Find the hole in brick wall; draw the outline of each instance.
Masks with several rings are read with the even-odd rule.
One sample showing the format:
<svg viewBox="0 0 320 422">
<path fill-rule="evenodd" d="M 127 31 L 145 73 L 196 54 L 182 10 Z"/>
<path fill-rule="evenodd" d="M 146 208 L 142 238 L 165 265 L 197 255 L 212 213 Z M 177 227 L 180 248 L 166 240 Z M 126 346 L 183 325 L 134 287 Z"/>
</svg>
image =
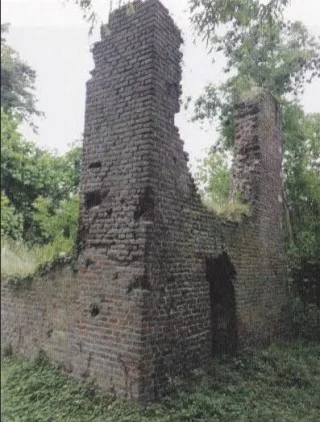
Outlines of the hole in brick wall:
<svg viewBox="0 0 320 422">
<path fill-rule="evenodd" d="M 175 165 L 177 163 L 177 159 L 174 155 L 173 157 L 173 161 Z"/>
<path fill-rule="evenodd" d="M 95 162 L 94 162 L 89 165 L 89 169 L 97 169 L 101 168 L 101 162 L 99 161 Z"/>
<path fill-rule="evenodd" d="M 99 191 L 95 191 L 85 194 L 85 205 L 87 209 L 89 209 L 95 206 L 97 206 L 101 204 L 101 195 Z"/>
<path fill-rule="evenodd" d="M 92 317 L 96 317 L 100 312 L 100 309 L 98 305 L 96 304 L 91 304 L 90 307 L 90 314 Z"/>
<path fill-rule="evenodd" d="M 91 265 L 95 263 L 95 261 L 91 260 L 93 259 L 87 258 L 85 261 L 85 267 L 87 268 Z"/>
<path fill-rule="evenodd" d="M 154 206 L 153 189 L 150 187 L 146 187 L 143 193 L 140 198 L 139 203 L 134 213 L 134 219 L 137 220 L 142 217 L 146 219 L 152 219 L 153 215 Z"/>
<path fill-rule="evenodd" d="M 112 208 L 109 208 L 106 212 L 107 217 L 110 218 L 112 216 L 113 210 Z"/>
<path fill-rule="evenodd" d="M 210 289 L 211 315 L 213 347 L 213 354 L 216 355 L 234 352 L 237 348 L 236 308 L 235 303 L 235 296 L 233 283 L 236 276 L 235 270 L 226 252 L 224 252 L 216 258 L 206 258 L 206 274 Z"/>
</svg>

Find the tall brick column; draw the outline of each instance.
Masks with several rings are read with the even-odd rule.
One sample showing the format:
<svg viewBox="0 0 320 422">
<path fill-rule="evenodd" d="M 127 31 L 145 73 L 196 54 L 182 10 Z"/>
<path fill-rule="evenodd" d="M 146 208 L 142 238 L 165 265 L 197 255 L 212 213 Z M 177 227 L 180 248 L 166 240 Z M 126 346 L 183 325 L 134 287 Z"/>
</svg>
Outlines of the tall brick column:
<svg viewBox="0 0 320 422">
<path fill-rule="evenodd" d="M 269 228 L 275 225 L 275 234 L 279 235 L 280 216 L 282 208 L 282 179 L 281 175 L 282 169 L 282 123 L 279 105 L 276 99 L 270 93 L 263 93 L 252 99 L 237 105 L 235 111 L 235 150 L 232 171 L 232 198 L 242 200 L 250 205 L 255 216 L 261 220 L 261 224 L 269 224 Z M 262 223 L 267 218 L 269 219 L 268 223 Z"/>
<path fill-rule="evenodd" d="M 79 233 L 79 276 L 82 284 L 87 286 L 81 293 L 80 303 L 85 307 L 89 301 L 99 315 L 78 325 L 78 334 L 90 345 L 90 334 L 99 326 L 101 350 L 104 349 L 100 368 L 99 359 L 93 359 L 92 365 L 96 365 L 96 371 L 103 371 L 105 378 L 104 386 L 106 390 L 114 388 L 119 393 L 140 398 L 150 393 L 143 388 L 150 388 L 151 356 L 146 360 L 149 337 L 144 324 L 149 294 L 149 279 L 146 272 L 145 257 L 148 252 L 147 238 L 148 228 L 153 218 L 153 209 L 154 159 L 155 148 L 160 148 L 154 130 L 164 127 L 166 118 L 172 120 L 175 112 L 179 109 L 180 79 L 181 37 L 167 11 L 158 0 L 134 1 L 129 9 L 125 6 L 111 13 L 108 28 L 102 28 L 102 40 L 95 44 L 93 51 L 95 66 L 91 79 L 87 84 Z M 168 95 L 173 99 L 167 102 Z"/>
<path fill-rule="evenodd" d="M 282 170 L 283 146 L 282 119 L 278 101 L 269 93 L 261 93 L 253 98 L 237 105 L 235 109 L 235 145 L 234 160 L 232 168 L 231 193 L 232 198 L 246 203 L 250 206 L 252 215 L 249 221 L 243 227 L 246 234 L 252 230 L 252 234 L 249 247 L 243 244 L 243 250 L 251 249 L 246 258 L 247 263 L 242 265 L 250 269 L 254 276 L 253 282 L 239 289 L 238 298 L 239 315 L 243 314 L 244 319 L 250 319 L 251 335 L 247 331 L 241 332 L 241 326 L 238 332 L 245 342 L 251 337 L 260 336 L 262 342 L 274 337 L 276 331 L 281 336 L 290 331 L 288 296 L 285 267 L 285 258 L 281 234 L 281 216 L 283 208 L 282 199 Z M 247 318 L 247 312 L 252 314 L 251 318 Z M 249 279 L 249 274 L 243 279 Z"/>
</svg>

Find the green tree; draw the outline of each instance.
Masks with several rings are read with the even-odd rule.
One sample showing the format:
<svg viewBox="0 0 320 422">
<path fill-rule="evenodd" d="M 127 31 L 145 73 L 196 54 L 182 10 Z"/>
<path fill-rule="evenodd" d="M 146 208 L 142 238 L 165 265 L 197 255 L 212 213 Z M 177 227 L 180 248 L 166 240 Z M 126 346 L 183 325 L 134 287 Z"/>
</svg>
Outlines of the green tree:
<svg viewBox="0 0 320 422">
<path fill-rule="evenodd" d="M 9 25 L 4 23 L 1 27 L 1 201 L 1 232 L 6 238 L 6 242 L 12 246 L 12 240 L 8 239 L 29 241 L 33 244 L 45 244 L 45 246 L 34 248 L 40 255 L 41 261 L 52 258 L 62 252 L 70 252 L 74 244 L 78 215 L 78 193 L 80 176 L 82 147 L 79 142 L 73 143 L 67 153 L 61 156 L 40 148 L 33 143 L 25 140 L 18 131 L 18 127 L 21 121 L 27 121 L 35 128 L 32 118 L 41 114 L 36 107 L 37 101 L 34 94 L 36 73 L 28 65 L 20 59 L 19 54 L 6 43 L 5 35 L 8 31 Z"/>
<path fill-rule="evenodd" d="M 320 162 L 319 114 L 306 115 L 299 104 L 299 96 L 303 91 L 305 84 L 320 76 L 320 44 L 307 30 L 301 22 L 285 22 L 283 16 L 283 12 L 290 2 L 286 0 L 271 0 L 267 2 L 256 0 L 238 0 L 230 2 L 223 0 L 190 0 L 191 10 L 191 20 L 198 34 L 206 41 L 210 54 L 221 52 L 227 60 L 225 82 L 219 85 L 210 84 L 205 89 L 204 93 L 195 101 L 194 120 L 220 121 L 220 135 L 218 146 L 221 150 L 232 149 L 234 138 L 233 108 L 235 103 L 257 92 L 266 90 L 272 93 L 280 102 L 283 112 L 285 144 L 284 171 L 284 192 L 286 216 L 284 230 L 287 252 L 293 285 L 304 300 L 320 302 L 320 265 L 319 261 L 320 239 L 319 213 L 320 181 Z M 212 173 L 219 171 L 218 180 L 222 180 L 219 166 L 215 167 L 211 151 L 202 166 L 212 168 Z M 217 190 L 210 195 L 216 200 L 221 188 L 211 184 L 211 188 Z"/>
<path fill-rule="evenodd" d="M 282 13 L 289 1 L 275 1 L 271 0 L 265 4 L 260 1 L 242 0 L 230 2 L 222 0 L 191 0 L 191 20 L 198 34 L 206 41 L 211 55 L 221 51 L 227 60 L 227 65 L 224 70 L 226 75 L 231 74 L 222 85 L 209 84 L 205 89 L 203 94 L 195 101 L 194 120 L 214 120 L 217 116 L 220 121 L 221 141 L 227 147 L 232 147 L 234 136 L 233 111 L 234 103 L 244 98 L 247 92 L 254 91 L 267 90 L 273 94 L 280 100 L 289 95 L 294 95 L 296 99 L 302 92 L 306 82 L 311 82 L 316 77 L 320 77 L 320 45 L 316 38 L 309 34 L 305 26 L 300 22 L 284 22 Z"/>
<path fill-rule="evenodd" d="M 63 200 L 56 206 L 54 206 L 50 198 L 38 197 L 34 203 L 35 210 L 34 221 L 38 223 L 40 228 L 41 234 L 47 245 L 45 248 L 46 252 L 50 257 L 58 255 L 60 253 L 71 253 L 74 247 L 76 239 L 79 209 L 79 194 L 71 194 L 69 198 Z"/>
<path fill-rule="evenodd" d="M 37 108 L 37 101 L 34 93 L 35 87 L 36 73 L 28 64 L 22 61 L 18 53 L 8 45 L 7 46 L 5 35 L 9 29 L 9 24 L 1 24 L 1 106 L 6 113 L 10 113 L 20 120 L 24 120 L 30 123 L 34 129 L 36 128 L 32 120 L 33 116 L 40 116 L 43 114 Z"/>
<path fill-rule="evenodd" d="M 1 227 L 2 233 L 8 235 L 13 238 L 17 238 L 19 229 L 24 240 L 36 242 L 44 242 L 49 241 L 40 221 L 36 216 L 39 211 L 35 205 L 38 198 L 43 197 L 50 202 L 51 216 L 61 213 L 61 208 L 65 207 L 64 202 L 69 200 L 71 196 L 78 192 L 81 162 L 81 147 L 79 143 L 74 143 L 66 154 L 59 156 L 36 146 L 33 142 L 26 141 L 18 131 L 18 127 L 22 120 L 29 122 L 35 129 L 32 118 L 42 114 L 37 109 L 37 101 L 34 94 L 36 74 L 30 66 L 21 60 L 17 52 L 7 45 L 5 36 L 9 28 L 9 24 L 1 24 L 1 186 L 2 196 L 1 207 L 5 217 Z"/>
<path fill-rule="evenodd" d="M 284 233 L 286 237 L 286 243 L 287 251 L 290 262 L 290 272 L 293 283 L 293 287 L 306 302 L 316 303 L 320 308 L 320 259 L 319 255 L 320 247 L 320 128 L 320 113 L 312 114 L 304 114 L 300 107 L 296 105 L 288 105 L 285 110 L 285 119 L 286 149 L 284 161 L 284 168 L 285 180 L 284 185 L 287 216 Z"/>
<path fill-rule="evenodd" d="M 23 218 L 22 214 L 17 213 L 15 209 L 12 205 L 9 200 L 5 195 L 1 194 L 1 236 L 7 236 L 15 240 L 21 239 L 23 232 Z"/>
<path fill-rule="evenodd" d="M 73 144 L 70 150 L 63 156 L 56 155 L 37 147 L 34 143 L 24 140 L 18 131 L 18 120 L 11 115 L 2 110 L 1 115 L 1 190 L 18 213 L 23 215 L 24 223 L 23 237 L 28 240 L 35 240 L 40 234 L 39 227 L 34 219 L 35 210 L 34 203 L 39 196 L 50 199 L 53 211 L 59 207 L 61 202 L 78 192 L 81 162 L 81 147 L 79 143 Z"/>
<path fill-rule="evenodd" d="M 200 192 L 206 203 L 213 204 L 224 203 L 228 201 L 230 188 L 230 156 L 224 151 L 220 151 L 212 147 L 202 161 L 198 167 L 198 170 L 196 176 L 197 183 L 200 189 Z"/>
</svg>

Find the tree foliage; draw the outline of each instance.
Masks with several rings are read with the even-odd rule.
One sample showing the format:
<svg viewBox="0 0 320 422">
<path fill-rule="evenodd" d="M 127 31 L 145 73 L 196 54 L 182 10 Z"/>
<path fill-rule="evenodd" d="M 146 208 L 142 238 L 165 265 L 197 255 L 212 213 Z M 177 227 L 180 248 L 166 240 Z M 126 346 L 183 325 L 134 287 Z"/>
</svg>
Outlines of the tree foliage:
<svg viewBox="0 0 320 422">
<path fill-rule="evenodd" d="M 206 203 L 212 204 L 219 203 L 223 203 L 227 202 L 229 197 L 230 177 L 230 158 L 225 151 L 219 151 L 214 148 L 211 148 L 198 167 L 198 170 L 196 176 L 197 183 L 200 188 L 200 192 Z"/>
<path fill-rule="evenodd" d="M 35 201 L 40 197 L 50 200 L 52 215 L 61 207 L 61 202 L 66 200 L 78 192 L 81 162 L 81 147 L 76 142 L 65 155 L 60 156 L 38 147 L 34 143 L 24 140 L 18 131 L 18 121 L 2 109 L 1 118 L 1 190 L 8 199 L 18 214 L 23 216 L 23 237 L 27 240 L 38 240 L 42 238 L 39 222 L 35 217 L 36 208 Z"/>
<path fill-rule="evenodd" d="M 28 64 L 21 59 L 18 53 L 7 44 L 5 36 L 9 29 L 9 24 L 1 24 L 1 106 L 6 113 L 10 113 L 20 120 L 18 121 L 24 120 L 30 123 L 35 128 L 36 128 L 32 120 L 34 116 L 40 116 L 43 114 L 37 108 L 37 100 L 34 93 L 35 91 L 35 87 L 36 73 Z"/>
<path fill-rule="evenodd" d="M 98 18 L 96 13 L 92 5 L 92 0 L 72 0 L 75 4 L 79 6 L 82 11 L 84 20 L 89 23 L 89 35 L 91 35 L 96 24 L 97 24 L 97 20 Z M 110 0 L 111 4 L 112 6 L 112 0 Z M 66 0 L 69 1 L 71 0 Z"/>
<path fill-rule="evenodd" d="M 89 35 L 91 35 L 98 21 L 98 16 L 93 6 L 93 0 L 65 0 L 67 1 L 71 1 L 77 5 L 81 10 L 83 14 L 83 18 L 89 25 Z M 131 14 L 134 10 L 134 6 L 132 0 L 105 0 L 105 6 L 109 13 L 115 9 L 120 7 L 126 5 L 128 14 Z"/>
<path fill-rule="evenodd" d="M 51 198 L 46 198 L 39 196 L 34 203 L 34 205 L 36 212 L 34 218 L 35 221 L 39 223 L 42 235 L 46 241 L 51 242 L 58 239 L 61 241 L 64 239 L 69 239 L 72 243 L 76 237 L 79 203 L 79 194 L 73 194 L 68 198 L 60 201 L 57 207 L 54 205 Z"/>
<path fill-rule="evenodd" d="M 191 0 L 191 20 L 197 32 L 206 41 L 211 53 L 222 52 L 227 59 L 226 73 L 235 70 L 238 75 L 246 76 L 258 86 L 279 96 L 292 91 L 298 94 L 302 91 L 306 80 L 311 81 L 316 76 L 320 77 L 320 44 L 308 31 L 301 22 L 286 22 L 283 18 L 283 11 L 290 1 L 286 0 L 272 0 L 266 3 L 256 0 L 238 0 L 230 2 L 223 0 Z"/>
<path fill-rule="evenodd" d="M 304 301 L 315 303 L 320 307 L 320 182 L 320 113 L 312 114 L 304 114 L 300 107 L 296 105 L 287 105 L 284 118 L 285 124 L 285 135 L 286 149 L 284 163 L 284 172 L 285 176 L 284 187 L 289 217 L 286 221 L 285 232 L 287 249 L 290 265 L 290 274 L 295 288 Z"/>
<path fill-rule="evenodd" d="M 22 214 L 19 214 L 12 205 L 9 200 L 5 195 L 1 194 L 1 236 L 7 236 L 15 240 L 21 239 L 23 231 L 23 218 Z"/>
<path fill-rule="evenodd" d="M 207 185 L 211 199 L 217 201 L 222 192 L 226 192 L 228 182 L 225 174 L 226 168 L 220 164 L 226 149 L 231 149 L 234 141 L 233 109 L 236 102 L 243 100 L 249 95 L 265 90 L 271 92 L 280 102 L 283 114 L 285 144 L 284 169 L 284 193 L 286 217 L 284 227 L 285 242 L 293 288 L 304 301 L 312 302 L 320 306 L 320 262 L 319 258 L 320 242 L 320 137 L 319 132 L 320 114 L 305 114 L 299 103 L 299 96 L 303 91 L 306 82 L 310 83 L 315 78 L 320 76 L 320 42 L 312 36 L 301 22 L 286 22 L 283 17 L 283 12 L 290 2 L 286 0 L 271 0 L 262 2 L 258 0 L 238 0 L 230 2 L 225 0 L 190 0 L 191 20 L 197 33 L 206 41 L 210 54 L 221 52 L 228 62 L 225 68 L 226 80 L 220 85 L 209 84 L 199 98 L 195 101 L 194 120 L 220 121 L 220 137 L 215 149 L 211 149 L 208 155 L 200 167 L 200 172 L 208 177 L 214 176 L 218 181 Z M 225 184 L 223 189 L 219 184 L 222 180 Z"/>
<path fill-rule="evenodd" d="M 9 24 L 1 24 L 1 211 L 2 215 L 1 232 L 7 242 L 11 239 L 45 245 L 41 252 L 45 251 L 46 255 L 51 258 L 60 252 L 70 251 L 75 239 L 78 211 L 78 189 L 79 185 L 82 149 L 79 143 L 74 143 L 66 154 L 61 156 L 38 147 L 32 142 L 25 140 L 18 131 L 19 124 L 23 121 L 27 121 L 34 127 L 32 117 L 42 115 L 37 109 L 37 101 L 34 94 L 36 77 L 36 73 L 28 64 L 21 60 L 17 52 L 7 45 L 5 36 L 9 28 Z"/>
<path fill-rule="evenodd" d="M 293 95 L 296 99 L 302 93 L 306 82 L 311 83 L 314 78 L 320 76 L 320 43 L 314 36 L 310 35 L 305 26 L 300 22 L 286 22 L 283 18 L 283 12 L 289 1 L 270 1 L 265 4 L 260 1 L 240 0 L 231 2 L 220 0 L 205 1 L 201 0 L 191 0 L 191 20 L 197 32 L 206 41 L 211 55 L 220 51 L 227 58 L 227 64 L 224 70 L 227 75 L 231 74 L 222 85 L 209 84 L 205 89 L 203 94 L 195 101 L 194 120 L 206 120 L 213 121 L 217 116 L 221 123 L 221 140 L 226 147 L 232 147 L 234 138 L 233 111 L 234 104 L 244 98 L 247 92 L 252 91 L 267 90 L 276 96 L 279 100 L 288 95 Z"/>
</svg>

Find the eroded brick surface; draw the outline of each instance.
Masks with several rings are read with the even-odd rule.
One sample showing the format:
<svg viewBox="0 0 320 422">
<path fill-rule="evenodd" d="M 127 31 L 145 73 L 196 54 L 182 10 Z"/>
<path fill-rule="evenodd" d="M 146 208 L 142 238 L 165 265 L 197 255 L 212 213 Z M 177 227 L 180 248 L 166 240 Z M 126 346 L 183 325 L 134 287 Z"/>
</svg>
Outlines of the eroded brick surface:
<svg viewBox="0 0 320 422">
<path fill-rule="evenodd" d="M 67 269 L 35 279 L 26 290 L 15 291 L 8 286 L 2 286 L 2 337 L 5 344 L 11 344 L 14 352 L 30 357 L 42 347 L 51 360 L 76 377 L 92 377 L 104 391 L 131 398 L 147 399 L 155 397 L 165 391 L 170 377 L 184 375 L 191 369 L 208 362 L 215 351 L 227 342 L 239 348 L 263 344 L 288 332 L 288 306 L 280 232 L 281 202 L 281 122 L 277 103 L 271 95 L 265 94 L 236 107 L 236 134 L 232 184 L 232 195 L 249 203 L 252 208 L 252 216 L 243 218 L 240 223 L 222 220 L 203 207 L 188 168 L 188 160 L 173 119 L 179 108 L 181 69 L 181 36 L 168 13 L 158 0 L 133 2 L 134 11 L 123 8 L 111 14 L 108 32 L 104 28 L 102 40 L 95 44 L 93 51 L 95 67 L 87 86 L 79 240 L 78 272 L 74 274 Z M 224 335 L 229 326 L 234 339 Z"/>
</svg>

